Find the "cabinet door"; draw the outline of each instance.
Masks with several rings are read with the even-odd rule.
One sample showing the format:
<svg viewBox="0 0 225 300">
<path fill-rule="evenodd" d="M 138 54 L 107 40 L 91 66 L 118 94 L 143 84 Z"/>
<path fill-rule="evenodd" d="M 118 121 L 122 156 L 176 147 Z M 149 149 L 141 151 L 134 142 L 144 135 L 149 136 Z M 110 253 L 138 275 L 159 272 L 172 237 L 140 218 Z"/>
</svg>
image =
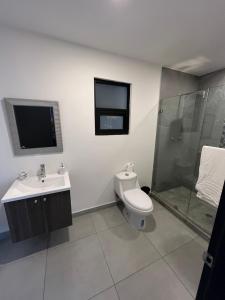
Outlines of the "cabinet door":
<svg viewBox="0 0 225 300">
<path fill-rule="evenodd" d="M 71 205 L 70 194 L 69 190 L 64 192 L 57 193 L 55 194 L 51 194 L 47 195 L 46 207 L 46 211 L 48 226 L 49 231 L 53 231 L 58 229 L 72 225 L 72 216 Z"/>
<path fill-rule="evenodd" d="M 34 197 L 36 198 L 31 198 L 24 200 L 20 200 L 7 203 L 4 204 L 10 230 L 11 237 L 13 242 L 21 241 L 34 236 L 40 234 L 44 233 L 46 231 L 45 226 L 43 215 L 43 206 L 40 197 Z"/>
<path fill-rule="evenodd" d="M 27 208 L 28 212 L 30 225 L 31 231 L 31 235 L 34 236 L 42 234 L 46 232 L 47 232 L 47 228 L 46 223 L 44 212 L 44 205 L 41 197 L 35 197 L 37 198 L 33 198 L 26 200 L 27 204 Z"/>
</svg>

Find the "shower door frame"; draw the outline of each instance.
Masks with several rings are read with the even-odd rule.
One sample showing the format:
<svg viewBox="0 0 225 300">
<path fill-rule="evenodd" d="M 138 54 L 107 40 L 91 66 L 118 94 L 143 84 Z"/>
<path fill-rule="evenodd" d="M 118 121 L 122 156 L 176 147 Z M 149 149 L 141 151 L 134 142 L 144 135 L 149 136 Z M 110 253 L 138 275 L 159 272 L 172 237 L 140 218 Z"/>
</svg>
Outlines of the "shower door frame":
<svg viewBox="0 0 225 300">
<path fill-rule="evenodd" d="M 190 196 L 187 204 L 186 211 L 184 212 L 178 210 L 168 204 L 162 199 L 157 195 L 157 191 L 156 194 L 153 189 L 151 189 L 151 196 L 157 200 L 166 208 L 174 214 L 190 227 L 200 235 L 206 239 L 208 240 L 210 237 L 209 233 L 204 230 L 204 228 L 203 228 L 193 221 L 188 215 L 188 214 L 190 207 L 191 198 L 194 191 L 190 189 Z M 194 94 L 203 93 L 202 101 L 204 101 L 204 104 L 202 114 L 202 120 L 201 120 L 199 136 L 201 137 L 202 136 L 203 126 L 205 116 L 205 112 L 207 104 L 209 93 L 210 88 L 209 88 L 202 90 L 202 89 L 192 92 L 180 94 L 175 96 L 160 99 L 159 106 L 158 114 L 162 113 L 161 112 L 161 102 L 164 100 L 179 97 L 179 101 L 178 108 L 179 109 L 181 98 L 183 96 Z M 157 166 L 158 162 L 159 144 L 159 134 L 158 130 L 157 130 L 155 147 L 155 151 L 153 168 L 152 187 L 153 188 L 155 184 L 155 180 L 157 173 L 158 168 Z M 199 137 L 198 146 L 199 152 L 200 150 L 200 139 Z M 157 125 L 157 129 L 158 129 L 159 122 L 159 118 L 158 116 Z M 195 163 L 195 170 L 196 172 L 197 164 L 197 160 Z"/>
</svg>

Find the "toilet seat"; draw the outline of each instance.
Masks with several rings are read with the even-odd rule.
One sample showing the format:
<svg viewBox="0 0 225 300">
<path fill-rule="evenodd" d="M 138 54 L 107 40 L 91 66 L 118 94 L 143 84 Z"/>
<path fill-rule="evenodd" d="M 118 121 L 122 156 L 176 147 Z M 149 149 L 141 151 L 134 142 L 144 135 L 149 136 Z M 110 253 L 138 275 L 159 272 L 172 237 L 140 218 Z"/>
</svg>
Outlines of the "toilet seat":
<svg viewBox="0 0 225 300">
<path fill-rule="evenodd" d="M 151 198 L 145 193 L 140 189 L 137 188 L 135 189 L 128 190 L 124 192 L 124 199 L 127 205 L 134 210 L 141 212 L 151 212 L 153 209 L 153 204 Z"/>
</svg>

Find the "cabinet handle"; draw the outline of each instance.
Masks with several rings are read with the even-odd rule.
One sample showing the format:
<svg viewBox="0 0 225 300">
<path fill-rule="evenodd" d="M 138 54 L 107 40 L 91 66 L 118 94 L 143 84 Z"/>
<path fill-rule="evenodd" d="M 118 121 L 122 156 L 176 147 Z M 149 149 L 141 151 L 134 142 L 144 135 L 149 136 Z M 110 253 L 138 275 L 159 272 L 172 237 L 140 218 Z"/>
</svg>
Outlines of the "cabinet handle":
<svg viewBox="0 0 225 300">
<path fill-rule="evenodd" d="M 38 202 L 38 200 L 36 198 L 34 201 L 34 204 L 37 204 Z"/>
<path fill-rule="evenodd" d="M 45 198 L 43 198 L 43 202 L 46 202 L 47 199 Z"/>
</svg>

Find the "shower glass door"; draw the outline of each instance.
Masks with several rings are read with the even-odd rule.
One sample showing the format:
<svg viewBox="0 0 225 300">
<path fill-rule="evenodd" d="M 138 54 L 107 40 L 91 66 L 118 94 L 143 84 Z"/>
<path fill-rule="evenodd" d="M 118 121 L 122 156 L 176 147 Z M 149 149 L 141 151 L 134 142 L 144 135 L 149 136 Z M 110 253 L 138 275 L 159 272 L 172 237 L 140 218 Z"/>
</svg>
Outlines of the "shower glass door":
<svg viewBox="0 0 225 300">
<path fill-rule="evenodd" d="M 202 90 L 197 92 L 164 99 L 160 101 L 157 135 L 156 150 L 154 166 L 153 183 L 152 191 L 157 197 L 167 205 L 185 215 L 190 210 L 190 206 L 195 205 L 194 201 L 190 202 L 192 192 L 193 192 L 197 177 L 197 169 L 196 165 L 199 155 L 199 142 L 201 134 L 205 105 L 205 94 Z"/>
<path fill-rule="evenodd" d="M 196 169 L 198 172 L 201 150 L 203 145 L 206 145 L 225 148 L 225 86 L 218 86 L 220 87 L 210 88 L 207 99 L 205 109 L 201 135 L 200 135 L 198 152 L 196 164 Z M 188 210 L 188 218 L 202 229 L 202 230 L 210 235 L 212 230 L 217 210 L 217 208 L 210 205 L 206 202 L 199 199 L 196 195 L 196 191 L 194 187 L 193 187 L 190 200 L 190 204 Z"/>
</svg>

